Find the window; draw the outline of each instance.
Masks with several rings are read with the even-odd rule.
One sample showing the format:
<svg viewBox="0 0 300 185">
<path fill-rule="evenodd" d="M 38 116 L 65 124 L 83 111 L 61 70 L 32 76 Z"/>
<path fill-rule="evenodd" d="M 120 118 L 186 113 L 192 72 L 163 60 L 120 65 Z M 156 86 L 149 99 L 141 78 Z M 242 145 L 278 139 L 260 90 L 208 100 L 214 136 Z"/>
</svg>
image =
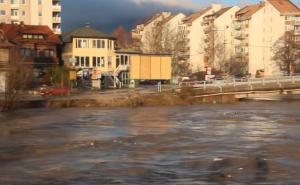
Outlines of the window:
<svg viewBox="0 0 300 185">
<path fill-rule="evenodd" d="M 75 66 L 78 67 L 80 62 L 80 57 L 79 56 L 75 56 Z"/>
<path fill-rule="evenodd" d="M 102 40 L 102 48 L 103 48 L 107 47 L 105 45 L 105 40 Z"/>
<path fill-rule="evenodd" d="M 86 67 L 89 67 L 90 65 L 89 57 L 85 57 Z"/>
<path fill-rule="evenodd" d="M 80 60 L 79 62 L 79 57 L 77 58 L 75 57 L 78 64 L 80 63 L 80 66 L 81 67 L 89 67 L 90 65 L 90 58 L 86 56 L 86 57 L 81 56 L 80 59 Z M 79 65 L 75 64 L 75 65 L 79 66 Z"/>
<path fill-rule="evenodd" d="M 24 11 L 22 11 L 22 16 L 26 16 L 26 12 Z"/>
<path fill-rule="evenodd" d="M 18 16 L 18 10 L 16 9 L 12 9 L 11 12 L 11 16 Z"/>
<path fill-rule="evenodd" d="M 18 0 L 11 0 L 11 4 L 18 4 Z"/>
<path fill-rule="evenodd" d="M 101 57 L 101 67 L 105 67 L 105 58 L 103 57 Z"/>
<path fill-rule="evenodd" d="M 42 12 L 40 10 L 38 13 L 38 16 L 42 16 Z"/>
<path fill-rule="evenodd" d="M 2 15 L 6 15 L 6 11 L 4 10 L 0 10 L 0 17 Z"/>
<path fill-rule="evenodd" d="M 101 40 L 93 40 L 93 48 L 102 48 L 101 44 Z"/>
<path fill-rule="evenodd" d="M 93 48 L 97 48 L 97 42 L 96 44 L 97 40 L 93 40 Z"/>
<path fill-rule="evenodd" d="M 37 49 L 35 52 L 35 56 L 36 58 L 40 58 L 41 56 L 41 50 Z"/>
<path fill-rule="evenodd" d="M 93 67 L 102 67 L 101 64 L 101 57 L 93 57 Z"/>
<path fill-rule="evenodd" d="M 86 39 L 77 39 L 76 44 L 76 48 L 88 48 L 88 40 Z"/>
<path fill-rule="evenodd" d="M 22 0 L 22 4 L 26 4 L 26 0 Z"/>
<path fill-rule="evenodd" d="M 49 49 L 50 50 L 44 50 L 45 57 L 54 57 L 54 51 Z"/>
<path fill-rule="evenodd" d="M 80 65 L 81 67 L 85 67 L 85 57 L 80 57 Z"/>
<path fill-rule="evenodd" d="M 112 57 L 110 56 L 108 56 L 108 68 L 112 68 Z"/>
<path fill-rule="evenodd" d="M 21 48 L 20 51 L 21 56 L 25 57 L 30 56 L 31 52 L 31 49 L 29 48 Z"/>
<path fill-rule="evenodd" d="M 42 0 L 38 0 L 38 4 L 41 5 L 42 4 Z"/>
<path fill-rule="evenodd" d="M 97 58 L 99 57 L 93 57 L 92 61 L 93 67 L 97 67 Z"/>
<path fill-rule="evenodd" d="M 5 3 L 4 0 L 0 0 L 0 3 Z"/>
</svg>

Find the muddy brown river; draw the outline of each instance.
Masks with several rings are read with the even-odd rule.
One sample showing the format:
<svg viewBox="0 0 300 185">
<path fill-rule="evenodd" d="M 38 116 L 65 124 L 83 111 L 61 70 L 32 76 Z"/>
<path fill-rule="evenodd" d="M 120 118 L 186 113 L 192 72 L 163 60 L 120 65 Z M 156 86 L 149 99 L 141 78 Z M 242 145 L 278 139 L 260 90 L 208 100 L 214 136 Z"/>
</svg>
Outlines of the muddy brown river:
<svg viewBox="0 0 300 185">
<path fill-rule="evenodd" d="M 300 183 L 300 102 L 242 102 L 237 104 L 170 107 L 158 107 L 127 109 L 101 109 L 97 108 L 79 109 L 45 109 L 21 110 L 11 114 L 0 114 L 0 185 L 104 185 L 108 184 L 141 185 L 148 184 L 161 185 L 201 185 L 228 184 L 232 185 L 247 184 L 272 185 L 295 185 Z"/>
</svg>

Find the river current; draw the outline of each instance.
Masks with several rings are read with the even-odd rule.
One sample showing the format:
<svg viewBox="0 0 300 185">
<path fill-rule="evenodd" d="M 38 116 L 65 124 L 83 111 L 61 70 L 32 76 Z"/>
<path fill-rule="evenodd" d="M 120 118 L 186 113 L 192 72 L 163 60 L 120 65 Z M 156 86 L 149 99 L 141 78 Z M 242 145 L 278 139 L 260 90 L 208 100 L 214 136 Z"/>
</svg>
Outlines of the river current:
<svg viewBox="0 0 300 185">
<path fill-rule="evenodd" d="M 114 184 L 137 185 L 151 184 L 160 185 L 188 185 L 241 184 L 286 185 L 300 184 L 300 102 L 242 102 L 235 104 L 168 107 L 156 107 L 129 109 L 120 108 L 114 109 L 89 108 L 63 109 L 43 109 L 21 110 L 11 114 L 0 114 L 0 185 L 99 185 Z"/>
</svg>

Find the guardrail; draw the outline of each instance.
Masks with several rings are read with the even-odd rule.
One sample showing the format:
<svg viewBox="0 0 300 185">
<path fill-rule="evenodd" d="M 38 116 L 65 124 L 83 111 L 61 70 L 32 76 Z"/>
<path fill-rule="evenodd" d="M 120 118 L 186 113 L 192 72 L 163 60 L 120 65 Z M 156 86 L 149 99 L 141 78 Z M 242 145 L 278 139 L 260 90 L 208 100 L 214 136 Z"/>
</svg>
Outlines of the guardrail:
<svg viewBox="0 0 300 185">
<path fill-rule="evenodd" d="M 217 87 L 222 88 L 227 86 L 231 86 L 235 87 L 247 85 L 250 86 L 262 84 L 260 85 L 264 86 L 268 84 L 278 84 L 280 87 L 282 83 L 293 83 L 300 82 L 300 76 L 296 75 L 298 76 L 280 76 L 276 77 L 256 78 L 236 78 L 224 80 L 203 81 L 182 82 L 178 85 L 181 87 L 187 87 L 200 88 L 205 89 L 211 87 Z"/>
</svg>

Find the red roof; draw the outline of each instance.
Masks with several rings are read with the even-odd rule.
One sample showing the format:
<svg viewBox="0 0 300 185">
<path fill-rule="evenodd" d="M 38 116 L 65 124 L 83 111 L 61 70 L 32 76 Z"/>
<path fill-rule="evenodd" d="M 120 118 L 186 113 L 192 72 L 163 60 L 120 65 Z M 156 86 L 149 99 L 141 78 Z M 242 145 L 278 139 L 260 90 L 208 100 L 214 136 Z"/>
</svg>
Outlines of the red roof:
<svg viewBox="0 0 300 185">
<path fill-rule="evenodd" d="M 61 44 L 61 40 L 59 38 L 48 26 L 36 25 L 6 24 L 0 24 L 0 30 L 2 30 L 9 41 L 14 43 L 25 42 L 31 42 L 45 44 Z M 21 36 L 24 34 L 40 35 L 44 35 L 44 39 L 25 39 Z"/>
<path fill-rule="evenodd" d="M 238 19 L 243 20 L 250 19 L 252 16 L 254 14 L 264 7 L 265 4 L 263 3 L 259 3 L 254 5 L 249 5 L 243 8 L 236 13 L 236 15 Z"/>
<path fill-rule="evenodd" d="M 280 13 L 285 14 L 295 14 L 299 15 L 300 13 L 300 9 L 294 4 L 289 0 L 268 0 L 268 2 L 274 6 Z"/>
</svg>

